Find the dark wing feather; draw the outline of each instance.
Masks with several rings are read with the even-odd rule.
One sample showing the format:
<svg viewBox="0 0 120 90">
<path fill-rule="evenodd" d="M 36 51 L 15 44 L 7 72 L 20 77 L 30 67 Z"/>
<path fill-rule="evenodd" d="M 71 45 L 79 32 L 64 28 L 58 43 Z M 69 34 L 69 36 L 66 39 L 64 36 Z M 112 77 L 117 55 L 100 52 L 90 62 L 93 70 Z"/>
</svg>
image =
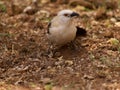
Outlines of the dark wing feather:
<svg viewBox="0 0 120 90">
<path fill-rule="evenodd" d="M 76 36 L 86 36 L 87 32 L 85 29 L 80 27 L 76 26 L 77 29 Z"/>
<path fill-rule="evenodd" d="M 48 25 L 47 29 L 47 33 L 50 34 L 49 28 L 51 27 L 51 22 L 49 22 Z"/>
</svg>

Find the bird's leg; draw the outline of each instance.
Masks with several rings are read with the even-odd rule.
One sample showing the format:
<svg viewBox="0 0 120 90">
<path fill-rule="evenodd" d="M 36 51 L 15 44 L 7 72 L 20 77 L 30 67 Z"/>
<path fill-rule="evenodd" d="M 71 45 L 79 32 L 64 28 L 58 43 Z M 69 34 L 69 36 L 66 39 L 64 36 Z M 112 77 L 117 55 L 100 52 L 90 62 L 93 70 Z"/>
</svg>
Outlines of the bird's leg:
<svg viewBox="0 0 120 90">
<path fill-rule="evenodd" d="M 78 44 L 74 41 L 76 40 L 72 41 L 71 40 L 70 47 L 72 50 L 79 50 L 79 46 L 78 45 L 80 44 L 76 45 Z"/>
<path fill-rule="evenodd" d="M 51 44 L 48 49 L 48 57 L 51 57 L 49 58 L 54 57 L 54 56 L 57 51 L 57 47 L 56 49 L 57 46 L 53 44 Z"/>
<path fill-rule="evenodd" d="M 54 55 L 54 46 L 52 45 L 50 45 L 48 49 L 48 57 L 53 57 Z"/>
</svg>

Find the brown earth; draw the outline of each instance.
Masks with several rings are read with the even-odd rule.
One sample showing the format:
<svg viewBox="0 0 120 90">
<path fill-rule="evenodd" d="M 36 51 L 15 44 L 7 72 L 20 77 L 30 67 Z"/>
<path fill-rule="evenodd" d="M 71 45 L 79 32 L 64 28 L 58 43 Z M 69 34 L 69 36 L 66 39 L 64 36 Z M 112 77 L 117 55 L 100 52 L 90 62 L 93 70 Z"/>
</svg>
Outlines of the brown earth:
<svg viewBox="0 0 120 90">
<path fill-rule="evenodd" d="M 8 90 L 9 86 L 9 90 L 13 90 L 43 90 L 43 86 L 45 90 L 51 90 L 53 88 L 52 90 L 66 90 L 120 90 L 120 11 L 119 7 L 112 9 L 107 9 L 103 7 L 98 8 L 94 9 L 87 9 L 86 7 L 78 5 L 75 7 L 70 6 L 67 4 L 57 4 L 49 2 L 43 3 L 32 3 L 31 0 L 20 0 L 7 1 L 2 0 L 4 1 L 0 1 L 0 58 L 0 90 Z M 50 19 L 54 17 L 58 11 L 68 8 L 72 9 L 80 13 L 80 17 L 76 23 L 87 30 L 87 36 L 83 37 L 78 37 L 74 43 L 79 47 L 76 49 L 71 49 L 71 45 L 67 45 L 59 49 L 55 56 L 51 58 L 46 54 L 47 49 L 49 45 L 45 35 L 47 29 L 47 25 Z M 24 10 L 29 6 L 33 8 L 29 10 Z M 21 85 L 18 87 L 13 85 Z M 25 88 L 23 89 L 23 85 Z"/>
</svg>

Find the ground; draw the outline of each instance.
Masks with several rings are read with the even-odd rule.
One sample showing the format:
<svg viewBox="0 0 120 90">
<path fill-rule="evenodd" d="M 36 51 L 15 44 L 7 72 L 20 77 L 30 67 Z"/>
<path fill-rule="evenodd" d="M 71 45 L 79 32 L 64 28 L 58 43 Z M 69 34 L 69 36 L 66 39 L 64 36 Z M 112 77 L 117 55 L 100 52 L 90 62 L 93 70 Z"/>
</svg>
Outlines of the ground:
<svg viewBox="0 0 120 90">
<path fill-rule="evenodd" d="M 59 2 L 55 3 L 55 2 L 52 3 L 47 0 L 44 0 L 41 2 L 36 3 L 31 0 L 19 0 L 7 1 L 1 0 L 0 3 L 0 90 L 25 90 L 83 90 L 120 90 L 120 11 L 119 6 L 114 8 L 107 8 L 104 6 L 93 8 L 89 8 L 83 5 L 76 5 L 72 6 L 72 4 L 59 4 Z M 76 11 L 81 15 L 76 21 L 77 25 L 87 30 L 87 36 L 79 37 L 73 42 L 77 45 L 77 49 L 71 49 L 71 43 L 59 49 L 56 53 L 54 57 L 49 57 L 47 53 L 46 53 L 49 46 L 48 41 L 46 37 L 47 26 L 49 22 L 57 13 L 58 11 L 68 8 Z M 27 7 L 31 7 L 30 9 Z M 78 1 L 80 0 L 75 0 Z"/>
</svg>

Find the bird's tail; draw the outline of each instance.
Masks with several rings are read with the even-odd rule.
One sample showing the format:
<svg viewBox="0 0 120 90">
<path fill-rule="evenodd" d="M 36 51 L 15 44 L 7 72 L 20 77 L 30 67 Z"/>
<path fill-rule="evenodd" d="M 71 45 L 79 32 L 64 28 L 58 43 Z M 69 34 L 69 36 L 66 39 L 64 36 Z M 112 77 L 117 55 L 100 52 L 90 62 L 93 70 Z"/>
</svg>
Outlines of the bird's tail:
<svg viewBox="0 0 120 90">
<path fill-rule="evenodd" d="M 76 26 L 77 29 L 76 36 L 86 36 L 87 35 L 87 31 L 83 28 Z"/>
</svg>

